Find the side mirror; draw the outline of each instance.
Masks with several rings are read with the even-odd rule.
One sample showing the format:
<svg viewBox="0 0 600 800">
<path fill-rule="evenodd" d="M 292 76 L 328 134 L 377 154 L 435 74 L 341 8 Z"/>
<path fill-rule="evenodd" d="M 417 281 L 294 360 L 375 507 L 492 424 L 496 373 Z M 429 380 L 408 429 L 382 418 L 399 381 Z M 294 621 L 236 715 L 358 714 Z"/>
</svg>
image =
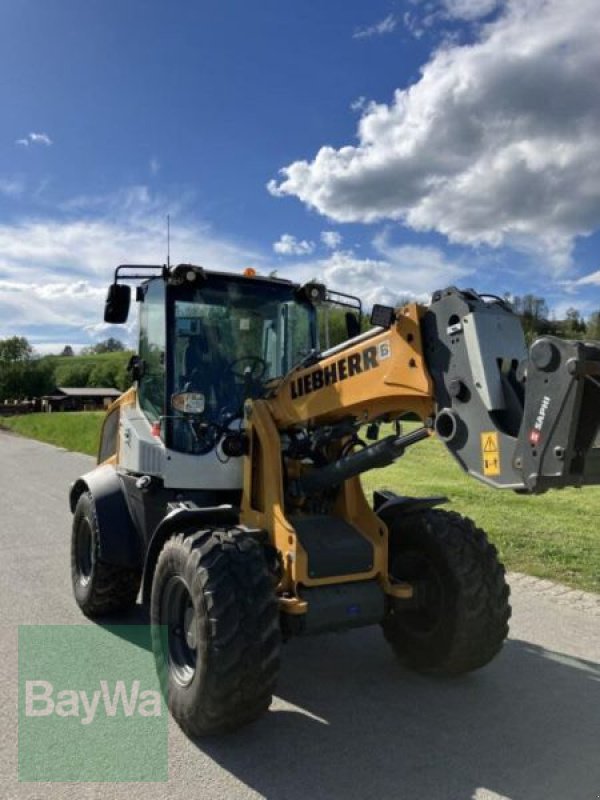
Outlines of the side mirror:
<svg viewBox="0 0 600 800">
<path fill-rule="evenodd" d="M 121 324 L 126 322 L 129 311 L 131 296 L 131 288 L 127 285 L 114 283 L 109 286 L 104 313 L 104 321 L 113 324 Z"/>
<path fill-rule="evenodd" d="M 347 337 L 349 339 L 353 338 L 359 335 L 361 326 L 357 315 L 351 312 L 346 312 L 345 317 Z"/>
</svg>

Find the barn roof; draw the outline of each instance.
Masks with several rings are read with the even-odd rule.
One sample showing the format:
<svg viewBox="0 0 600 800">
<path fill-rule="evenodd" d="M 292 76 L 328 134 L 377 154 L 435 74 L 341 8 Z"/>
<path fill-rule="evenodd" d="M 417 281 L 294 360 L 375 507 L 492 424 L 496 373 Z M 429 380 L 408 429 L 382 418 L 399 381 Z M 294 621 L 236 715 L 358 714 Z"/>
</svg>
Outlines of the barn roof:
<svg viewBox="0 0 600 800">
<path fill-rule="evenodd" d="M 57 387 L 57 391 L 66 396 L 75 397 L 119 397 L 122 393 L 121 391 L 115 388 L 107 387 Z"/>
</svg>

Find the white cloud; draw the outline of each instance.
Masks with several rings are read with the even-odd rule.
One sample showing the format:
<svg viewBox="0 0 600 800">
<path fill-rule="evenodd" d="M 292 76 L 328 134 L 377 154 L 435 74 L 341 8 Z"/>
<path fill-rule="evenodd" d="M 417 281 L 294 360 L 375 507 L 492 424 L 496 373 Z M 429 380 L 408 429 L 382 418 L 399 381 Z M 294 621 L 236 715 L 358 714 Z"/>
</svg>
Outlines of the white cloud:
<svg viewBox="0 0 600 800">
<path fill-rule="evenodd" d="M 152 175 L 156 175 L 160 171 L 161 165 L 157 158 L 154 157 L 150 159 L 149 166 L 150 172 Z"/>
<path fill-rule="evenodd" d="M 364 96 L 360 96 L 354 100 L 350 105 L 351 110 L 357 112 L 362 111 L 366 108 L 367 104 L 367 100 Z"/>
<path fill-rule="evenodd" d="M 48 134 L 44 133 L 40 133 L 30 132 L 29 137 L 30 141 L 34 144 L 42 144 L 48 146 L 52 145 L 53 143 Z"/>
<path fill-rule="evenodd" d="M 322 231 L 320 237 L 321 241 L 327 248 L 332 249 L 337 249 L 341 246 L 342 242 L 342 237 L 340 233 L 336 231 Z"/>
<path fill-rule="evenodd" d="M 17 333 L 28 336 L 35 345 L 38 336 L 52 335 L 54 341 L 81 342 L 84 334 L 92 338 L 106 334 L 106 327 L 102 321 L 104 299 L 115 268 L 120 263 L 162 264 L 166 259 L 165 221 L 167 212 L 171 211 L 171 247 L 172 263 L 191 262 L 215 269 L 239 271 L 249 262 L 259 267 L 269 267 L 262 255 L 248 246 L 217 238 L 205 222 L 192 220 L 184 209 L 153 196 L 143 187 L 134 187 L 105 198 L 79 198 L 67 212 L 67 218 L 50 218 L 25 219 L 13 224 L 0 224 L 0 338 Z"/>
<path fill-rule="evenodd" d="M 22 146 L 27 147 L 31 144 L 41 144 L 47 146 L 53 145 L 52 139 L 46 133 L 40 132 L 30 132 L 26 137 L 20 138 L 15 141 L 15 144 Z"/>
<path fill-rule="evenodd" d="M 397 19 L 393 14 L 389 14 L 388 16 L 376 23 L 370 26 L 358 29 L 354 32 L 353 37 L 355 39 L 368 38 L 375 36 L 391 33 L 394 31 L 397 25 Z"/>
<path fill-rule="evenodd" d="M 407 89 L 397 90 L 391 104 L 370 104 L 359 122 L 357 146 L 322 147 L 312 161 L 297 161 L 282 169 L 279 181 L 271 181 L 268 188 L 275 196 L 294 196 L 336 222 L 374 222 L 394 219 L 418 231 L 439 231 L 451 241 L 467 244 L 508 245 L 537 254 L 556 272 L 569 267 L 574 237 L 588 234 L 600 226 L 600 51 L 600 16 L 596 0 L 567 4 L 559 0 L 509 0 L 505 12 L 495 21 L 483 26 L 474 45 L 447 46 L 437 51 L 422 70 L 421 78 Z"/>
<path fill-rule="evenodd" d="M 59 339 L 57 340 L 50 339 L 46 340 L 39 340 L 36 342 L 34 350 L 37 355 L 53 355 L 60 354 L 66 345 L 72 346 L 75 355 L 84 347 L 89 346 L 89 342 L 71 342 Z"/>
<path fill-rule="evenodd" d="M 0 194 L 10 197 L 14 197 L 23 193 L 25 187 L 24 182 L 20 179 L 6 179 L 0 178 Z"/>
<path fill-rule="evenodd" d="M 580 286 L 591 285 L 595 285 L 600 286 L 600 270 L 599 270 L 582 277 L 577 280 L 572 282 L 575 285 Z"/>
<path fill-rule="evenodd" d="M 280 255 L 292 255 L 297 256 L 311 254 L 315 248 L 314 242 L 303 240 L 299 240 L 293 235 L 285 233 L 281 235 L 280 239 L 273 243 L 273 250 Z"/>
<path fill-rule="evenodd" d="M 359 296 L 367 309 L 375 303 L 396 305 L 408 298 L 415 298 L 425 302 L 432 292 L 461 280 L 473 271 L 469 268 L 453 262 L 438 248 L 391 244 L 386 233 L 376 236 L 373 243 L 377 258 L 360 258 L 352 251 L 336 251 L 326 258 L 303 263 L 294 270 L 294 278 L 301 281 L 311 280 L 316 277 L 324 282 L 331 288 Z"/>
<path fill-rule="evenodd" d="M 488 16 L 502 4 L 504 0 L 443 0 L 443 6 L 448 14 L 451 18 L 469 21 L 477 20 Z"/>
<path fill-rule="evenodd" d="M 412 0 L 412 10 L 403 12 L 402 21 L 405 28 L 415 38 L 420 39 L 427 32 L 438 38 L 446 45 L 459 37 L 459 32 L 455 29 L 456 22 L 469 23 L 480 23 L 496 11 L 505 5 L 509 0 L 443 0 L 422 2 L 422 0 Z M 454 29 L 448 29 L 448 24 L 454 24 Z"/>
</svg>

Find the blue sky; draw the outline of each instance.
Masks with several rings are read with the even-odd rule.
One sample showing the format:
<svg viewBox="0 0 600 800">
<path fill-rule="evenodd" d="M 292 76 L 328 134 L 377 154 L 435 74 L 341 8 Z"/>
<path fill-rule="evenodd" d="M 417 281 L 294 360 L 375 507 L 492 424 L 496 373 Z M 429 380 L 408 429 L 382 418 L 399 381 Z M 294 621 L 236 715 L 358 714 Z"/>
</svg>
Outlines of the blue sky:
<svg viewBox="0 0 600 800">
<path fill-rule="evenodd" d="M 25 334 L 41 353 L 90 342 L 110 334 L 101 322 L 104 291 L 116 263 L 165 260 L 165 215 L 172 215 L 172 261 L 191 261 L 212 268 L 237 270 L 249 265 L 301 280 L 319 276 L 334 288 L 359 293 L 367 301 L 395 302 L 410 295 L 425 301 L 431 291 L 453 283 L 491 292 L 541 293 L 558 316 L 571 304 L 588 314 L 600 307 L 600 47 L 600 27 L 595 0 L 582 0 L 573 8 L 558 0 L 327 0 L 232 0 L 160 2 L 149 0 L 24 0 L 3 4 L 0 17 L 0 335 Z"/>
</svg>

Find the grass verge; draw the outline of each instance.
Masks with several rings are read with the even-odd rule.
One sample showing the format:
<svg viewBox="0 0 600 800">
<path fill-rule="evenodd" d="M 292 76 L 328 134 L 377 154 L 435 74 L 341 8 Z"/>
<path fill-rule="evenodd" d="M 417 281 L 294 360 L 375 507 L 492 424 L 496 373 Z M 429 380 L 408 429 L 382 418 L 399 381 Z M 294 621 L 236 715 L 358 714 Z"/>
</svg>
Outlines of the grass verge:
<svg viewBox="0 0 600 800">
<path fill-rule="evenodd" d="M 488 532 L 489 537 L 496 545 L 507 568 L 559 581 L 577 588 L 600 592 L 600 487 L 589 487 L 583 490 L 567 489 L 538 496 L 519 495 L 511 491 L 494 490 L 465 475 L 438 440 L 432 438 L 409 449 L 404 457 L 385 469 L 371 471 L 363 476 L 363 485 L 369 494 L 376 488 L 387 488 L 402 494 L 422 496 L 437 494 L 446 495 L 451 501 L 448 507 L 470 517 Z M 0 424 L 18 433 L 72 450 L 95 455 L 103 412 L 65 412 L 48 414 L 36 414 L 0 419 Z"/>
<path fill-rule="evenodd" d="M 496 546 L 507 568 L 558 581 L 577 588 L 600 592 L 600 487 L 588 487 L 582 490 L 571 488 L 535 496 L 517 494 L 512 491 L 495 490 L 466 475 L 454 461 L 440 441 L 433 437 L 408 449 L 406 455 L 389 467 L 367 473 L 363 476 L 363 485 L 368 492 L 378 488 L 388 488 L 400 494 L 421 496 L 444 495 L 451 501 L 447 507 L 471 518 L 486 531 Z"/>
<path fill-rule="evenodd" d="M 0 426 L 25 436 L 65 448 L 74 451 L 96 456 L 98 448 L 99 434 L 104 412 L 54 412 L 52 413 L 36 413 L 11 417 L 0 417 Z"/>
</svg>

